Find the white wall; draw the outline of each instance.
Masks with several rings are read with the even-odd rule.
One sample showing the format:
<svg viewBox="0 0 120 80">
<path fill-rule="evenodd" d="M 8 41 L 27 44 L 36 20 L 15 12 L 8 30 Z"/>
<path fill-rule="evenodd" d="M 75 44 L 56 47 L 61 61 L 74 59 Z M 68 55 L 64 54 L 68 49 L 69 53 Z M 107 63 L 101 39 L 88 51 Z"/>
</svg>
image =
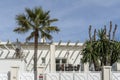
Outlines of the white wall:
<svg viewBox="0 0 120 80">
<path fill-rule="evenodd" d="M 0 59 L 0 72 L 6 72 L 10 71 L 11 67 L 18 66 L 19 66 L 20 71 L 21 70 L 25 70 L 25 65 L 24 61 L 22 61 L 18 59 Z"/>
</svg>

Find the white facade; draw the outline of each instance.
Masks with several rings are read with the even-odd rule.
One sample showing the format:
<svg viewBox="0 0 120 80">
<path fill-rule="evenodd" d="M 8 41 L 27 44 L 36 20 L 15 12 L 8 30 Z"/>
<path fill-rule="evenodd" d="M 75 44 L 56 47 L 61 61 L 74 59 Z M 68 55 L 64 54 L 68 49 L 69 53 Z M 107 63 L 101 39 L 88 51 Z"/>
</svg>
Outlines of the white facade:
<svg viewBox="0 0 120 80">
<path fill-rule="evenodd" d="M 119 76 L 120 76 L 119 72 L 115 72 L 111 71 L 111 66 L 103 67 L 102 72 L 100 71 L 101 72 L 92 71 L 94 72 L 89 71 L 89 65 L 88 63 L 84 64 L 81 64 L 81 57 L 82 59 L 81 51 L 83 47 L 83 43 L 75 42 L 77 43 L 69 43 L 71 42 L 64 43 L 61 42 L 57 43 L 50 43 L 42 44 L 44 43 L 39 43 L 38 48 L 38 55 L 37 59 L 38 61 L 37 65 L 38 65 L 37 69 L 38 73 L 38 80 L 60 80 L 112 80 L 120 80 Z M 4 80 L 34 80 L 33 65 L 34 46 L 34 44 L 32 43 L 11 43 L 1 42 L 0 45 L 0 78 Z M 8 72 L 10 72 L 10 75 L 8 75 Z M 83 66 L 85 67 L 82 69 L 82 65 Z M 81 73 L 81 69 L 82 70 L 84 70 L 84 72 L 82 71 Z M 119 67 L 119 66 L 120 65 L 116 66 Z M 119 70 L 119 68 L 116 69 Z M 56 72 L 59 71 L 61 72 Z M 70 71 L 69 73 L 67 72 Z M 41 76 L 43 77 L 40 77 Z"/>
<path fill-rule="evenodd" d="M 20 70 L 21 71 L 25 71 L 25 66 L 26 68 L 25 63 L 25 62 L 19 59 L 0 59 L 0 72 L 7 72 L 11 70 L 11 67 L 18 66 Z"/>
<path fill-rule="evenodd" d="M 49 43 L 43 44 L 44 43 L 39 43 L 38 50 L 38 66 L 41 67 L 39 66 L 44 66 L 44 68 L 45 72 L 56 71 L 56 70 L 59 71 L 68 71 L 68 66 L 71 66 L 71 71 L 75 69 L 78 69 L 79 66 L 79 71 L 81 66 L 80 60 L 82 56 L 81 53 L 82 48 L 83 44 L 84 43 L 75 42 L 77 43 L 71 43 L 69 42 L 65 43 L 59 42 L 57 43 L 51 43 L 53 44 Z M 8 71 L 9 69 L 8 67 L 11 67 L 15 65 L 19 66 L 22 70 L 31 71 L 33 71 L 33 63 L 34 65 L 33 61 L 34 49 L 34 44 L 32 43 L 11 43 L 1 42 L 0 45 L 0 65 L 3 65 L 7 67 L 0 67 L 5 71 Z M 19 55 L 17 54 L 20 53 Z M 52 46 L 54 47 L 51 47 Z M 51 58 L 52 57 L 54 58 Z"/>
</svg>

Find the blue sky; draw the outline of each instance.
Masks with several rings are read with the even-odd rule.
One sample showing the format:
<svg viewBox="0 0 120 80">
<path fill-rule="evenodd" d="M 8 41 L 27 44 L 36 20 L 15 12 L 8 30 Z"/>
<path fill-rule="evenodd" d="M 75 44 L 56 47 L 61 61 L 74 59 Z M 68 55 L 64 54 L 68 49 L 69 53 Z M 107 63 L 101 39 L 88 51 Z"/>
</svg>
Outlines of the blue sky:
<svg viewBox="0 0 120 80">
<path fill-rule="evenodd" d="M 90 25 L 94 26 L 91 28 L 96 29 L 94 28 L 98 29 L 103 28 L 104 25 L 107 25 L 107 28 L 109 28 L 109 24 L 110 20 L 113 21 L 113 25 L 117 24 L 118 26 L 117 32 L 116 35 L 116 39 L 120 40 L 119 38 L 120 30 L 120 0 L 0 0 L 0 40 L 2 41 L 6 41 L 8 40 L 12 42 L 16 41 L 17 37 L 20 41 L 24 42 L 28 34 L 21 35 L 19 34 L 14 33 L 13 30 L 17 25 L 16 23 L 15 16 L 21 13 L 22 13 L 26 12 L 23 10 L 26 8 L 32 8 L 40 6 L 45 10 L 47 11 L 50 10 L 51 12 L 50 11 L 51 18 L 56 18 L 60 20 L 53 25 L 59 26 L 58 27 L 62 30 L 57 34 L 53 34 L 54 39 L 52 40 L 56 42 L 57 42 L 61 40 L 64 42 L 66 42 L 70 40 L 71 42 L 75 42 L 79 40 L 81 42 L 85 42 L 88 38 L 88 29 L 89 25 Z"/>
</svg>

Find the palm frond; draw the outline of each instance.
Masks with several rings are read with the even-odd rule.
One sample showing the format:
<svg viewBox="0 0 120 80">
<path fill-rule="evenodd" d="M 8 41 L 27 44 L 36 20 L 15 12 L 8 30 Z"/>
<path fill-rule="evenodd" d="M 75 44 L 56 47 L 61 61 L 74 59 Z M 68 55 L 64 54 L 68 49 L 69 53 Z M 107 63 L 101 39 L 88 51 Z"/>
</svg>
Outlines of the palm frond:
<svg viewBox="0 0 120 80">
<path fill-rule="evenodd" d="M 37 7 L 33 9 L 27 8 L 25 9 L 26 13 L 24 14 L 20 14 L 16 16 L 16 18 L 17 24 L 21 27 L 16 27 L 14 30 L 14 32 L 21 33 L 25 33 L 31 30 L 31 28 L 34 32 L 36 29 L 40 29 L 38 33 L 40 33 L 41 36 L 38 36 L 41 37 L 42 36 L 43 38 L 43 36 L 47 38 L 45 39 L 52 39 L 52 35 L 49 34 L 53 32 L 58 32 L 61 30 L 55 26 L 50 26 L 51 23 L 59 20 L 57 19 L 50 19 L 50 14 L 49 16 L 50 11 L 42 11 L 44 10 L 40 7 Z M 28 39 L 32 39 L 30 38 L 33 37 L 32 32 L 31 34 L 28 38 Z"/>
<path fill-rule="evenodd" d="M 26 39 L 26 40 L 30 40 L 34 38 L 35 32 L 31 32 L 31 33 Z"/>
<path fill-rule="evenodd" d="M 53 37 L 49 34 L 47 33 L 42 33 L 41 36 L 42 39 L 43 37 L 49 40 L 52 40 Z"/>
<path fill-rule="evenodd" d="M 29 32 L 27 31 L 29 30 L 24 27 L 16 27 L 13 31 L 17 33 L 24 33 Z"/>
<path fill-rule="evenodd" d="M 26 8 L 25 10 L 28 18 L 30 21 L 34 21 L 36 15 L 34 14 L 36 13 L 32 12 L 34 11 L 29 8 Z"/>
<path fill-rule="evenodd" d="M 44 30 L 49 33 L 55 32 L 59 32 L 60 30 L 58 27 L 54 26 L 50 26 L 48 27 L 44 27 Z"/>
<path fill-rule="evenodd" d="M 24 32 L 22 33 L 28 32 L 31 28 L 32 25 L 30 23 L 24 14 L 21 14 L 16 16 L 16 20 L 18 24 L 20 27 L 17 27 L 14 31 L 18 32 L 17 31 L 19 32 L 17 33 L 21 33 Z M 18 29 L 17 30 L 17 28 L 18 28 Z M 20 28 L 21 28 L 21 29 L 20 30 Z"/>
<path fill-rule="evenodd" d="M 43 37 L 50 40 L 52 39 L 52 36 L 48 33 L 43 30 L 44 29 L 39 28 L 39 32 L 41 32 L 41 38 L 43 38 Z"/>
</svg>

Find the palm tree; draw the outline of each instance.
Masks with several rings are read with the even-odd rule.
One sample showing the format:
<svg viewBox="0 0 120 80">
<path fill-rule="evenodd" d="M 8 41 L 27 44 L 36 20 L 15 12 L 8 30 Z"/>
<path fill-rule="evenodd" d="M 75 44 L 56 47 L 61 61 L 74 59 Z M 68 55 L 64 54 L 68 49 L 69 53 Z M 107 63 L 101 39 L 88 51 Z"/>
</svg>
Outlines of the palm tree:
<svg viewBox="0 0 120 80">
<path fill-rule="evenodd" d="M 96 51 L 96 42 L 92 42 L 92 44 L 90 41 L 86 41 L 85 43 L 85 47 L 82 51 L 82 54 L 83 56 L 81 60 L 82 60 L 82 64 L 83 63 L 89 62 L 90 64 L 94 64 L 94 67 L 97 72 L 99 69 L 99 60 L 98 62 L 99 58 L 99 57 Z"/>
<path fill-rule="evenodd" d="M 60 31 L 58 27 L 49 25 L 53 22 L 58 21 L 57 19 L 50 19 L 50 14 L 49 16 L 50 11 L 42 11 L 44 10 L 40 7 L 37 7 L 33 9 L 26 8 L 25 11 L 27 13 L 23 14 L 25 13 L 17 15 L 16 18 L 17 23 L 19 26 L 20 27 L 16 27 L 14 30 L 14 32 L 21 33 L 26 33 L 30 31 L 31 31 L 31 34 L 25 39 L 27 40 L 31 40 L 33 37 L 34 41 L 34 80 L 37 80 L 37 59 L 38 43 L 38 38 L 42 38 L 50 40 L 52 39 L 52 37 L 51 33 L 54 32 L 58 32 Z"/>
<path fill-rule="evenodd" d="M 113 32 L 112 39 L 111 36 L 112 26 L 112 22 L 110 22 L 110 29 L 107 35 L 107 30 L 105 25 L 104 28 L 105 29 L 100 29 L 96 32 L 96 30 L 94 30 L 94 35 L 92 39 L 91 38 L 91 27 L 90 25 L 89 31 L 89 35 L 90 41 L 89 39 L 86 43 L 85 41 L 85 46 L 83 50 L 82 51 L 83 56 L 82 61 L 83 63 L 87 62 L 92 63 L 94 64 L 95 70 L 100 70 L 102 66 L 112 66 L 115 62 L 120 60 L 120 42 L 116 40 L 115 39 L 115 33 L 117 29 L 117 25 L 115 25 Z M 96 38 L 96 34 L 97 32 L 97 41 Z"/>
<path fill-rule="evenodd" d="M 89 29 L 89 33 L 88 31 L 89 35 L 89 40 L 85 42 L 85 46 L 83 50 L 82 51 L 82 55 L 83 55 L 82 59 L 81 59 L 83 63 L 89 62 L 90 64 L 94 64 L 94 67 L 97 72 L 99 69 L 98 56 L 97 52 L 95 51 L 97 50 L 96 47 L 97 43 L 96 42 L 96 28 L 94 31 L 94 35 L 92 39 L 91 34 L 91 30 L 92 26 L 90 24 Z"/>
</svg>

